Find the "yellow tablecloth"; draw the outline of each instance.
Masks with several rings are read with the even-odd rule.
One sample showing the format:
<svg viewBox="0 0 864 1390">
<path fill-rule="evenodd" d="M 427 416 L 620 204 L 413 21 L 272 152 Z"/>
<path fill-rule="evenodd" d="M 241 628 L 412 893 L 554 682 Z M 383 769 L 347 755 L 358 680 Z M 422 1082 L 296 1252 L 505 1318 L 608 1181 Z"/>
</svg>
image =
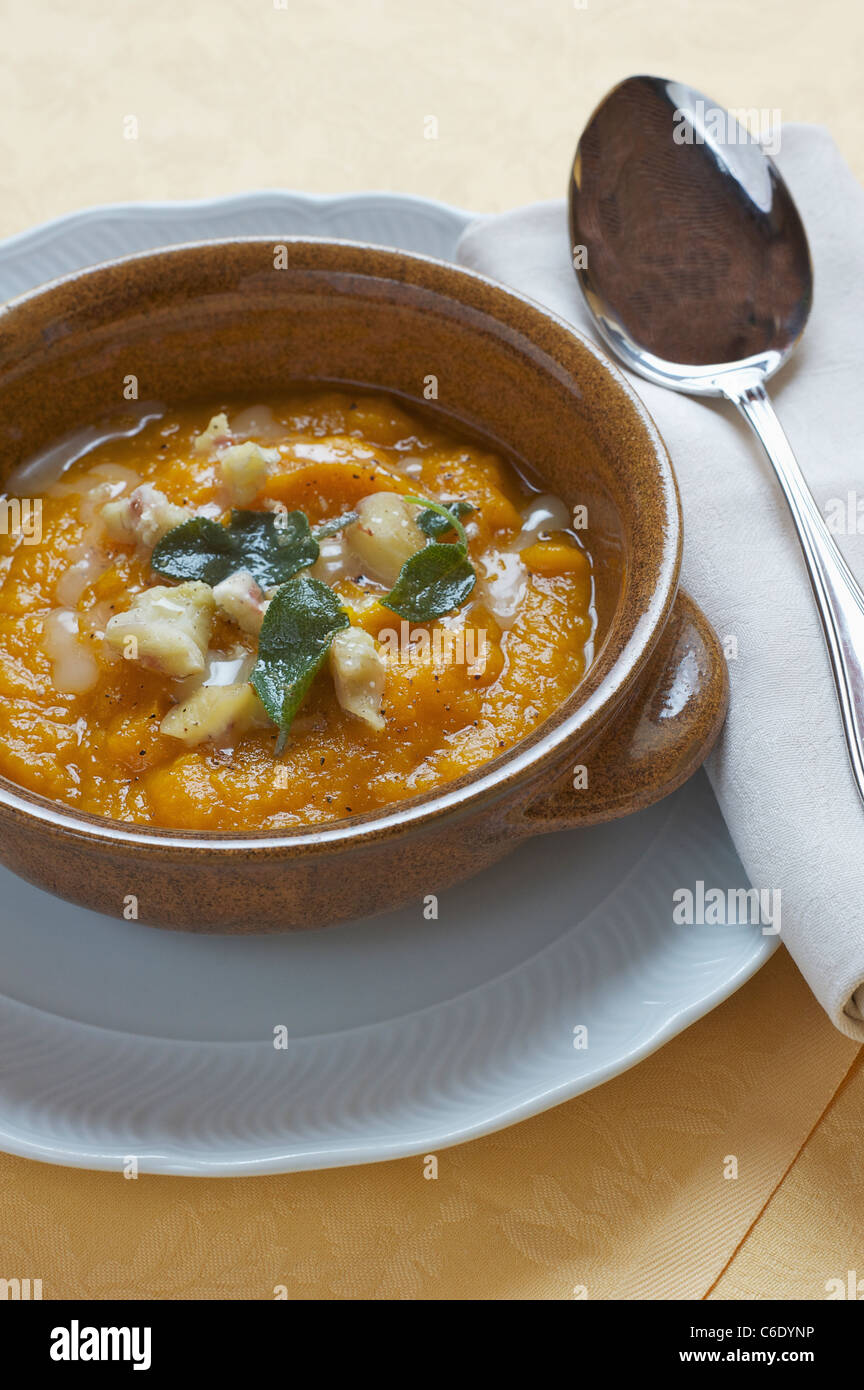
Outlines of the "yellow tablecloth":
<svg viewBox="0 0 864 1390">
<path fill-rule="evenodd" d="M 44 1297 L 263 1298 L 504 1298 L 825 1298 L 827 1283 L 859 1265 L 864 1182 L 860 1160 L 864 1075 L 858 1048 L 830 1027 L 783 949 L 745 989 L 641 1066 L 595 1092 L 495 1136 L 439 1154 L 438 1179 L 426 1180 L 420 1159 L 340 1171 L 251 1180 L 185 1180 L 76 1172 L 0 1155 L 0 1276 L 42 1278 Z M 855 0 L 762 0 L 576 0 L 439 0 L 433 5 L 392 0 L 308 4 L 301 0 L 155 0 L 134 8 L 97 0 L 5 0 L 7 64 L 0 100 L 0 236 L 93 202 L 211 196 L 267 185 L 326 191 L 384 188 L 412 191 L 489 211 L 562 193 L 575 138 L 594 103 L 616 79 L 637 70 L 686 79 L 731 106 L 779 109 L 783 119 L 827 123 L 852 167 L 864 176 L 864 106 L 859 97 L 864 10 Z"/>
<path fill-rule="evenodd" d="M 0 1159 L 0 1269 L 43 1280 L 43 1297 L 272 1298 L 283 1288 L 290 1298 L 571 1299 L 583 1288 L 589 1298 L 694 1298 L 735 1295 L 825 1297 L 825 1280 L 855 1267 L 864 1179 L 858 1160 L 864 1081 L 853 1044 L 830 1027 L 785 952 L 780 951 L 745 989 L 641 1066 L 594 1092 L 502 1133 L 438 1154 L 438 1178 L 427 1180 L 421 1158 L 365 1167 L 271 1178 L 197 1180 L 78 1172 L 12 1158 Z"/>
</svg>

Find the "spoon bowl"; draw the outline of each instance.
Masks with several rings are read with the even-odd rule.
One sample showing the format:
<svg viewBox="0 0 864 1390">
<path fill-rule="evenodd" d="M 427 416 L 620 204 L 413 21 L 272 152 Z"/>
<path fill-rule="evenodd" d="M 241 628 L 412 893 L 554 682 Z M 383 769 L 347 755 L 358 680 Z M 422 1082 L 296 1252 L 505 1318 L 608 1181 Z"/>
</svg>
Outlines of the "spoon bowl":
<svg viewBox="0 0 864 1390">
<path fill-rule="evenodd" d="M 657 77 L 629 77 L 612 91 L 594 112 L 579 142 L 570 183 L 570 230 L 577 275 L 602 337 L 632 370 L 671 389 L 710 395 L 726 395 L 721 378 L 747 364 L 767 378 L 782 365 L 803 334 L 812 303 L 813 273 L 805 229 L 790 193 L 774 162 L 735 117 L 689 86 Z"/>
</svg>

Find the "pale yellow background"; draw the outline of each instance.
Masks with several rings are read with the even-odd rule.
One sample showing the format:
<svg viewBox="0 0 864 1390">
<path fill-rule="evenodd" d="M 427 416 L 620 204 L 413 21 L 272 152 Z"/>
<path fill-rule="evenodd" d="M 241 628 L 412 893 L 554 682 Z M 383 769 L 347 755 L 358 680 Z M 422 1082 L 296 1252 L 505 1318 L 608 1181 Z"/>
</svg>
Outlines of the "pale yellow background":
<svg viewBox="0 0 864 1390">
<path fill-rule="evenodd" d="M 80 1173 L 0 1156 L 0 1276 L 42 1278 L 45 1297 L 271 1298 L 279 1285 L 293 1298 L 572 1298 L 580 1288 L 591 1298 L 825 1298 L 827 1281 L 863 1270 L 864 1178 L 860 1161 L 864 1076 L 859 1049 L 830 1028 L 783 950 L 739 994 L 639 1068 L 592 1094 L 499 1135 L 439 1155 L 439 1179 L 426 1182 L 420 1160 L 321 1174 L 243 1181 L 201 1181 Z M 207 197 L 268 185 L 330 192 L 376 188 L 416 192 L 486 211 L 562 194 L 575 140 L 594 103 L 613 82 L 636 70 L 678 76 L 729 106 L 779 109 L 783 119 L 825 122 L 858 175 L 864 176 L 860 59 L 864 44 L 864 6 L 857 0 L 589 0 L 584 10 L 568 0 L 291 0 L 280 10 L 269 0 L 6 0 L 0 7 L 4 55 L 0 100 L 0 236 L 99 201 Z M 438 118 L 438 139 L 423 139 L 428 116 Z M 138 140 L 124 139 L 124 119 L 138 121 Z"/>
<path fill-rule="evenodd" d="M 284 10 L 267 0 L 5 0 L 0 8 L 5 56 L 0 105 L 0 235 L 87 204 L 134 199 L 194 198 L 272 185 L 327 192 L 376 188 L 413 192 L 481 210 L 500 210 L 529 200 L 562 196 L 576 139 L 594 104 L 615 80 L 642 70 L 685 79 L 728 106 L 780 109 L 783 119 L 826 122 L 858 174 L 864 175 L 864 104 L 860 92 L 864 6 L 853 0 L 590 0 L 583 10 L 568 0 L 284 0 Z M 124 118 L 132 114 L 139 122 L 138 141 L 124 139 Z M 438 140 L 424 139 L 424 119 L 431 114 L 440 123 Z"/>
</svg>

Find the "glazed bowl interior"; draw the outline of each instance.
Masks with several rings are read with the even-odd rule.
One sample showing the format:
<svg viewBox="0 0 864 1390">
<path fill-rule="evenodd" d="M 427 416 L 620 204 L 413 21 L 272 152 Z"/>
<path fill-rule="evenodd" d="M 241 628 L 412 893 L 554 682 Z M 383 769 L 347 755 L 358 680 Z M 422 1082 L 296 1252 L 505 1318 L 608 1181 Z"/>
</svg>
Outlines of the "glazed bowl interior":
<svg viewBox="0 0 864 1390">
<path fill-rule="evenodd" d="M 521 744 L 457 782 L 392 809 L 391 816 L 410 820 L 413 808 L 465 792 L 494 794 L 515 777 L 530 777 L 541 757 L 603 726 L 652 650 L 673 602 L 680 559 L 680 519 L 676 487 L 664 446 L 642 405 L 598 350 L 535 305 L 478 276 L 426 258 L 342 242 L 249 238 L 190 245 L 137 255 L 70 276 L 17 299 L 0 311 L 0 456 L 4 474 L 70 432 L 129 411 L 128 384 L 134 377 L 138 400 L 174 404 L 278 396 L 292 382 L 350 383 L 399 395 L 500 448 L 569 504 L 587 507 L 586 543 L 595 561 L 598 640 L 593 663 L 571 698 Z M 62 808 L 62 819 L 123 829 L 135 840 L 166 833 L 106 821 Z M 0 778 L 0 796 L 36 806 L 50 804 Z M 316 842 L 339 833 L 338 827 L 388 819 L 378 813 L 314 831 Z M 185 838 L 212 841 L 216 835 L 199 833 Z M 292 831 L 266 837 L 294 840 Z"/>
</svg>

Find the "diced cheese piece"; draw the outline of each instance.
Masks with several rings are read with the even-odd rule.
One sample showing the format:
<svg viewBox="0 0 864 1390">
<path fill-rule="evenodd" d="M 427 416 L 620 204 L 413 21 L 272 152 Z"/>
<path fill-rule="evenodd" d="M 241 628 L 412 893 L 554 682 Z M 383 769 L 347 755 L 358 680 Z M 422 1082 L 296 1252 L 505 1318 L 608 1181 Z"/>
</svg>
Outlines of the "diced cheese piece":
<svg viewBox="0 0 864 1390">
<path fill-rule="evenodd" d="M 204 454 L 221 445 L 230 443 L 232 436 L 226 413 L 222 412 L 212 417 L 204 431 L 195 438 L 193 446 L 196 452 Z"/>
<path fill-rule="evenodd" d="M 360 628 L 351 627 L 338 631 L 332 639 L 329 656 L 329 662 L 338 702 L 345 711 L 354 715 L 376 731 L 384 730 L 385 722 L 380 712 L 386 673 L 386 667 L 372 636 Z"/>
<path fill-rule="evenodd" d="M 216 585 L 213 590 L 213 595 L 216 605 L 245 632 L 255 635 L 259 632 L 268 604 L 268 600 L 250 572 L 246 570 L 238 570 Z"/>
<path fill-rule="evenodd" d="M 145 590 L 134 598 L 128 612 L 113 616 L 106 625 L 105 643 L 129 659 L 134 659 L 176 678 L 198 674 L 204 670 L 214 605 L 213 594 L 209 586 L 198 581 L 191 581 L 174 587 L 158 586 Z"/>
<path fill-rule="evenodd" d="M 219 463 L 223 477 L 233 501 L 242 506 L 253 500 L 267 475 L 273 457 L 269 450 L 265 452 L 254 440 L 228 447 L 220 456 Z"/>
<path fill-rule="evenodd" d="M 370 578 L 376 579 L 390 587 L 394 585 L 404 562 L 425 545 L 426 537 L 415 522 L 416 510 L 397 493 L 381 491 L 363 498 L 357 505 L 359 519 L 345 530 L 345 534 L 348 544 L 361 561 Z"/>
<path fill-rule="evenodd" d="M 189 509 L 171 503 L 162 492 L 145 483 L 135 488 L 128 496 L 106 503 L 101 510 L 103 522 L 110 538 L 125 542 L 137 542 L 151 548 L 170 530 L 190 519 L 193 514 Z"/>
<path fill-rule="evenodd" d="M 184 702 L 176 706 L 165 715 L 160 726 L 161 733 L 192 746 L 208 741 L 226 744 L 234 741 L 255 725 L 268 723 L 266 714 L 252 686 L 247 683 L 237 683 L 224 686 L 203 686 Z"/>
</svg>

